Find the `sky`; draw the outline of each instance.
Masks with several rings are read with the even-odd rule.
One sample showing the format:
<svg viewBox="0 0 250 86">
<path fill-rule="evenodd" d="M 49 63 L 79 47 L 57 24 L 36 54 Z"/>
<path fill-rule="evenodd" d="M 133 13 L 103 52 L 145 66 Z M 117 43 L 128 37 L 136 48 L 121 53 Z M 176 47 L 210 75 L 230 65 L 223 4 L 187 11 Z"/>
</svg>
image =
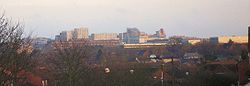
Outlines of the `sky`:
<svg viewBox="0 0 250 86">
<path fill-rule="evenodd" d="M 152 34 L 157 30 L 163 27 L 166 32 L 168 37 L 175 35 L 182 35 L 197 37 L 210 37 L 226 35 L 247 35 L 247 28 L 250 24 L 250 0 L 0 0 L 0 13 L 4 13 L 6 17 L 10 18 L 13 21 L 18 21 L 22 23 L 25 27 L 25 32 L 30 33 L 36 36 L 41 37 L 39 36 L 45 37 L 54 38 L 54 36 L 65 30 L 71 30 L 78 27 L 85 27 L 89 28 L 89 33 L 104 33 L 113 32 L 118 33 L 125 32 L 127 27 L 135 27 L 142 31 Z"/>
</svg>

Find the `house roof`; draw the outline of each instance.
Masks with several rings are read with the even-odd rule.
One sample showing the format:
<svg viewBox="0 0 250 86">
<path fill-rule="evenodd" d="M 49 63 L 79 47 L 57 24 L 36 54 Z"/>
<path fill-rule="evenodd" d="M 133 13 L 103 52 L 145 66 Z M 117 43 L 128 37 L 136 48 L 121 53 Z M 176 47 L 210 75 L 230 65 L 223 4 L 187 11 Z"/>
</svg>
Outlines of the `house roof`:
<svg viewBox="0 0 250 86">
<path fill-rule="evenodd" d="M 215 64 L 222 65 L 233 65 L 237 64 L 237 61 L 233 59 L 228 60 L 218 61 L 217 61 L 209 63 L 207 64 L 212 64 L 217 65 Z"/>
</svg>

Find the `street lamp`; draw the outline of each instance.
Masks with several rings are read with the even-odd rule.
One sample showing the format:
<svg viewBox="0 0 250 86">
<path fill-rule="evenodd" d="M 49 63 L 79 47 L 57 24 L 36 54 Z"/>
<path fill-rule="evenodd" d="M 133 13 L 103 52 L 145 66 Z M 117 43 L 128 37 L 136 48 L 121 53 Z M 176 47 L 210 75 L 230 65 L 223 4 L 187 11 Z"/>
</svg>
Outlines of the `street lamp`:
<svg viewBox="0 0 250 86">
<path fill-rule="evenodd" d="M 108 73 L 110 73 L 111 72 L 109 68 L 106 67 L 104 70 L 105 76 L 104 75 L 105 80 L 109 80 L 108 77 Z M 108 86 L 108 81 L 104 84 L 107 84 L 104 86 Z"/>
<path fill-rule="evenodd" d="M 189 74 L 189 72 L 184 73 L 188 76 Z"/>
<path fill-rule="evenodd" d="M 132 86 L 135 86 L 135 76 L 132 74 L 134 74 L 134 70 L 132 69 L 130 70 L 129 71 L 131 75 L 132 81 L 132 83 L 131 81 Z"/>
<path fill-rule="evenodd" d="M 107 73 L 105 74 L 110 73 L 110 69 L 109 68 L 105 68 L 105 73 Z"/>
<path fill-rule="evenodd" d="M 161 71 L 162 69 L 161 74 L 161 80 L 162 86 L 164 86 L 164 64 L 161 65 Z"/>
<path fill-rule="evenodd" d="M 134 70 L 130 70 L 130 73 L 133 74 L 134 72 Z"/>
</svg>

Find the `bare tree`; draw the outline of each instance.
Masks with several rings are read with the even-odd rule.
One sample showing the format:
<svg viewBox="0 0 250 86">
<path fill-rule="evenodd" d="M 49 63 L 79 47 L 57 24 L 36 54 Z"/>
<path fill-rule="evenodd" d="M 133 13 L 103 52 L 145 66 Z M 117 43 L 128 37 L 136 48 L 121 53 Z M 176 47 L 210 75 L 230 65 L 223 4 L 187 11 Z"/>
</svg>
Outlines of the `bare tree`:
<svg viewBox="0 0 250 86">
<path fill-rule="evenodd" d="M 25 38 L 23 35 L 23 28 L 19 23 L 15 24 L 14 24 L 4 16 L 1 16 L 0 19 L 0 84 L 3 85 L 8 85 L 12 84 L 14 86 L 19 85 L 24 83 L 21 82 L 25 81 L 25 75 L 21 75 L 21 73 L 23 73 L 31 68 L 31 61 L 32 49 L 30 44 L 31 42 L 32 41 L 28 39 L 30 38 Z"/>
<path fill-rule="evenodd" d="M 54 57 L 52 58 L 50 58 L 50 60 L 53 66 L 51 66 L 51 70 L 52 68 L 57 73 L 59 85 L 70 86 L 77 86 L 80 80 L 81 81 L 83 77 L 84 79 L 84 74 L 87 74 L 87 71 L 89 71 L 88 65 L 86 60 L 91 56 L 92 49 L 94 49 L 87 45 L 86 41 L 82 40 L 83 41 L 72 41 L 64 42 L 60 41 L 56 42 L 53 43 L 54 49 L 54 51 L 50 54 Z"/>
</svg>

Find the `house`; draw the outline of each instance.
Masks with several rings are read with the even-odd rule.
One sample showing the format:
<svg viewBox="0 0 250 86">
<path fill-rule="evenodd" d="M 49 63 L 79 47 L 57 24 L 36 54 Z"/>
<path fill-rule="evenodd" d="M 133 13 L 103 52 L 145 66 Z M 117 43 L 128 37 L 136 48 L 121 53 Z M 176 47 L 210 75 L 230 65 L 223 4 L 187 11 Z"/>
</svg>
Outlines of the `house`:
<svg viewBox="0 0 250 86">
<path fill-rule="evenodd" d="M 181 61 L 183 64 L 201 64 L 204 60 L 203 56 L 197 53 L 185 53 Z"/>
<path fill-rule="evenodd" d="M 212 73 L 217 74 L 221 74 L 230 73 L 228 72 L 233 73 L 237 73 L 237 66 L 238 62 L 237 61 L 233 59 L 229 59 L 229 60 L 218 61 L 207 63 L 206 68 L 206 69 Z"/>
<path fill-rule="evenodd" d="M 42 83 L 43 79 L 42 81 L 42 78 L 30 72 L 24 70 L 20 70 L 22 71 L 19 71 L 17 75 L 18 75 L 18 79 L 19 78 L 26 78 L 22 80 L 23 79 L 21 79 L 15 83 L 19 83 L 22 84 L 26 86 L 44 86 Z M 3 85 L 4 86 L 11 86 L 12 82 L 9 80 L 1 82 Z M 7 75 L 12 73 L 9 71 L 5 73 L 7 74 Z"/>
<path fill-rule="evenodd" d="M 162 60 L 164 63 L 177 62 L 181 60 L 177 57 L 171 56 L 164 56 L 163 58 L 162 56 Z"/>
</svg>

